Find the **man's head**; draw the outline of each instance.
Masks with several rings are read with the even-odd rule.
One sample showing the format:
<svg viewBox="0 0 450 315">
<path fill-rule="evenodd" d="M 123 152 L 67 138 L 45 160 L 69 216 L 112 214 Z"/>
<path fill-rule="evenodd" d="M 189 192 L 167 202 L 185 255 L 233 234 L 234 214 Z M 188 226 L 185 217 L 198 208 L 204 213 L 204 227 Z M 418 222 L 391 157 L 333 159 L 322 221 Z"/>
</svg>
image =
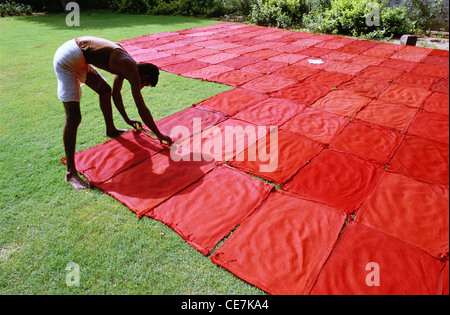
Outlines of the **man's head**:
<svg viewBox="0 0 450 315">
<path fill-rule="evenodd" d="M 137 65 L 141 81 L 141 83 L 142 87 L 149 86 L 155 87 L 157 85 L 159 78 L 159 70 L 155 65 L 148 63 L 143 63 Z"/>
</svg>

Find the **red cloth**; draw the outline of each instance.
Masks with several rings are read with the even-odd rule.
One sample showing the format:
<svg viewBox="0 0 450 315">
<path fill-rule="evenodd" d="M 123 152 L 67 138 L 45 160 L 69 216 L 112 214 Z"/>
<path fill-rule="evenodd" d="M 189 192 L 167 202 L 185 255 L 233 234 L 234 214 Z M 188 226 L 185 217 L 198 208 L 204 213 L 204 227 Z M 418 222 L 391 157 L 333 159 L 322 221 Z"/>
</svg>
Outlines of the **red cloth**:
<svg viewBox="0 0 450 315">
<path fill-rule="evenodd" d="M 254 58 L 246 56 L 240 56 L 229 60 L 223 61 L 223 62 L 219 64 L 221 65 L 234 68 L 235 69 L 240 69 L 251 64 L 254 64 L 261 60 L 261 59 Z"/>
<path fill-rule="evenodd" d="M 334 113 L 348 116 L 353 117 L 365 106 L 372 100 L 370 98 L 345 91 L 335 91 L 328 94 L 327 96 L 313 104 L 312 107 L 328 111 Z"/>
<path fill-rule="evenodd" d="M 324 150 L 307 165 L 296 174 L 293 179 L 283 186 L 284 189 L 319 201 L 327 204 L 347 213 L 352 213 L 356 211 L 366 199 L 374 187 L 382 170 L 381 166 L 349 154 L 342 153 L 332 150 Z"/>
<path fill-rule="evenodd" d="M 209 64 L 195 60 L 192 60 L 187 62 L 178 64 L 165 66 L 161 67 L 162 70 L 180 75 L 187 72 L 207 67 Z"/>
<path fill-rule="evenodd" d="M 248 107 L 254 105 L 267 99 L 269 96 L 253 91 L 245 89 L 239 88 L 224 92 L 204 101 L 203 101 L 198 104 L 199 106 L 216 110 L 231 116 Z"/>
<path fill-rule="evenodd" d="M 438 258 L 449 252 L 449 191 L 448 187 L 428 184 L 399 174 L 385 172 L 373 192 L 357 215 L 356 220 L 369 226 L 422 249 Z"/>
<path fill-rule="evenodd" d="M 344 214 L 322 204 L 298 198 L 288 193 L 275 192 L 271 194 L 256 212 L 244 222 L 222 246 L 212 255 L 211 260 L 217 264 L 227 269 L 242 279 L 255 285 L 271 294 L 283 295 L 306 294 L 310 291 L 324 262 L 328 256 L 342 228 L 346 218 Z"/>
<path fill-rule="evenodd" d="M 410 72 L 411 73 L 406 73 L 404 74 L 396 80 L 396 83 L 403 85 L 405 85 L 422 88 L 429 89 L 436 84 L 439 80 L 439 78 L 421 75 L 422 74 L 417 74 Z"/>
<path fill-rule="evenodd" d="M 277 76 L 296 80 L 301 81 L 315 74 L 319 73 L 320 69 L 312 69 L 307 67 L 296 65 L 291 65 L 278 70 L 274 73 L 273 74 Z"/>
<path fill-rule="evenodd" d="M 193 184 L 169 199 L 145 215 L 161 221 L 173 229 L 195 248 L 205 255 L 209 255 L 216 245 L 238 225 L 242 223 L 257 207 L 267 196 L 274 187 L 232 168 L 225 166 L 219 166 Z M 217 193 L 225 188 L 232 198 L 223 198 L 222 194 Z"/>
<path fill-rule="evenodd" d="M 449 79 L 443 79 L 441 80 L 433 86 L 432 90 L 436 92 L 444 93 L 449 94 Z"/>
<path fill-rule="evenodd" d="M 186 77 L 212 81 L 212 77 L 213 78 L 217 76 L 234 70 L 233 68 L 219 65 L 212 65 L 210 66 L 209 66 L 182 73 L 181 75 Z"/>
<path fill-rule="evenodd" d="M 323 71 L 318 74 L 312 76 L 306 79 L 304 82 L 314 84 L 326 86 L 330 88 L 335 88 L 352 79 L 354 79 L 352 75 L 345 74 L 336 72 Z"/>
<path fill-rule="evenodd" d="M 302 112 L 281 126 L 280 130 L 285 130 L 303 135 L 314 140 L 328 145 L 336 135 L 342 130 L 345 125 L 349 123 L 349 119 L 339 115 L 337 115 L 320 110 L 311 108 L 307 108 Z"/>
<path fill-rule="evenodd" d="M 351 92 L 365 96 L 373 98 L 377 97 L 383 92 L 384 92 L 389 85 L 389 81 L 383 80 L 384 81 L 370 79 L 360 76 L 346 83 L 339 87 L 339 90 L 343 90 Z"/>
<path fill-rule="evenodd" d="M 361 74 L 362 77 L 368 78 L 376 80 L 380 80 L 384 81 L 386 80 L 393 81 L 400 77 L 402 75 L 403 71 L 381 66 L 373 66 L 364 70 Z"/>
<path fill-rule="evenodd" d="M 331 90 L 330 88 L 311 84 L 301 83 L 286 88 L 273 94 L 272 96 L 280 98 L 285 98 L 296 102 L 303 105 L 309 105 L 328 94 Z"/>
<path fill-rule="evenodd" d="M 410 86 L 394 84 L 387 89 L 379 98 L 380 99 L 392 102 L 399 103 L 418 108 L 421 107 L 425 100 L 431 95 L 431 91 L 426 89 L 411 87 Z"/>
<path fill-rule="evenodd" d="M 391 158 L 403 139 L 404 135 L 399 132 L 393 131 L 385 128 L 381 128 L 376 125 L 372 125 L 364 123 L 350 123 L 345 128 L 336 138 L 332 143 L 331 147 L 377 162 L 383 164 L 390 162 Z"/>
<path fill-rule="evenodd" d="M 431 112 L 435 112 L 449 116 L 449 94 L 439 93 L 440 92 L 435 92 L 426 100 L 424 106 L 424 110 Z"/>
<path fill-rule="evenodd" d="M 197 162 L 193 161 L 186 161 L 174 162 L 171 157 L 169 151 L 162 151 L 106 181 L 96 186 L 114 197 L 125 205 L 139 216 L 143 216 L 150 210 L 171 197 L 196 181 L 213 168 L 214 164 L 208 163 L 204 161 Z M 114 160 L 120 162 L 122 157 L 116 155 Z"/>
<path fill-rule="evenodd" d="M 416 248 L 380 232 L 355 222 L 350 222 L 344 231 L 320 274 L 316 283 L 311 291 L 311 295 L 436 295 L 443 262 Z M 377 278 L 376 272 L 379 271 L 379 286 L 372 286 Z"/>
<path fill-rule="evenodd" d="M 261 126 L 265 126 L 269 127 L 274 126 L 280 126 L 304 109 L 304 106 L 288 100 L 275 98 L 272 97 L 262 102 L 243 110 L 233 117 L 234 118 L 252 123 Z"/>
<path fill-rule="evenodd" d="M 412 73 L 424 76 L 436 77 L 440 79 L 443 78 L 449 78 L 449 69 L 448 64 L 444 65 L 434 64 L 419 64 L 412 70 L 411 71 Z M 448 63 L 448 59 L 447 57 L 447 61 Z"/>
<path fill-rule="evenodd" d="M 260 93 L 267 94 L 281 90 L 285 88 L 290 87 L 297 83 L 298 81 L 291 79 L 289 79 L 272 75 L 265 75 L 249 82 L 243 85 L 242 87 L 247 89 L 256 91 Z"/>
<path fill-rule="evenodd" d="M 323 146 L 316 143 L 306 138 L 285 131 L 281 131 L 276 134 L 276 150 L 269 137 L 263 141 L 259 141 L 245 151 L 235 157 L 229 164 L 239 169 L 268 180 L 278 184 L 284 183 L 296 174 L 300 168 L 304 166 L 322 150 Z M 250 153 L 255 154 L 253 157 Z M 267 168 L 262 168 L 263 165 Z"/>
<path fill-rule="evenodd" d="M 441 143 L 426 139 L 414 136 L 407 136 L 400 148 L 394 156 L 390 166 L 392 170 L 415 178 L 426 182 L 447 185 L 449 185 L 449 148 L 448 144 Z"/>
<path fill-rule="evenodd" d="M 233 71 L 227 72 L 217 76 L 213 77 L 210 78 L 211 81 L 219 83 L 225 84 L 236 87 L 240 86 L 253 80 L 262 76 L 263 76 L 263 74 L 241 70 L 235 70 Z"/>
<path fill-rule="evenodd" d="M 411 122 L 419 109 L 398 104 L 380 100 L 374 100 L 366 107 L 355 116 L 359 119 L 377 124 L 388 127 L 400 130 L 406 132 Z"/>
<path fill-rule="evenodd" d="M 419 136 L 436 141 L 444 143 L 449 144 L 449 119 L 448 115 L 444 115 L 435 113 L 431 113 L 426 111 L 420 111 L 413 121 L 408 132 L 411 134 Z"/>
<path fill-rule="evenodd" d="M 287 66 L 287 64 L 285 63 L 267 60 L 263 60 L 256 63 L 243 67 L 242 70 L 248 71 L 251 72 L 255 72 L 265 74 L 270 74 L 282 68 Z"/>
<path fill-rule="evenodd" d="M 212 64 L 218 64 L 225 61 L 238 57 L 238 55 L 226 53 L 219 53 L 201 58 L 197 59 L 201 62 Z"/>
<path fill-rule="evenodd" d="M 162 133 L 170 136 L 172 132 L 176 131 L 175 127 L 186 127 L 189 131 L 189 135 L 185 136 L 190 136 L 203 130 L 208 127 L 213 126 L 227 119 L 227 117 L 219 112 L 203 109 L 199 107 L 190 107 L 174 114 L 166 117 L 156 122 L 158 128 Z M 177 141 L 184 138 L 183 134 L 174 134 L 172 140 Z M 147 126 L 144 126 L 145 129 L 150 130 Z M 199 121 L 199 125 L 193 125 Z"/>
<path fill-rule="evenodd" d="M 126 170 L 132 166 L 137 164 L 149 158 L 164 149 L 157 140 L 144 132 L 136 131 L 131 131 L 109 141 L 81 152 L 76 153 L 75 158 L 76 167 L 78 172 L 82 173 L 91 184 L 96 185 L 105 181 Z"/>
<path fill-rule="evenodd" d="M 369 66 L 370 65 L 354 63 L 349 63 L 337 62 L 326 69 L 327 71 L 334 72 L 338 72 L 351 75 L 356 75 Z"/>
</svg>

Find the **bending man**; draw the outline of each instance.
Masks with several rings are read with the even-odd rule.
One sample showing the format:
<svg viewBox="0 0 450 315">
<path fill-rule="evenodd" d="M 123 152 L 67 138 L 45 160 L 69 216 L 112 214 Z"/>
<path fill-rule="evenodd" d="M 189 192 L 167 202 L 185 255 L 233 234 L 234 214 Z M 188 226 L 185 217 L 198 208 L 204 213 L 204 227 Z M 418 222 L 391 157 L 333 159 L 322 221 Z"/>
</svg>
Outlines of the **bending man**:
<svg viewBox="0 0 450 315">
<path fill-rule="evenodd" d="M 54 58 L 54 67 L 58 82 L 58 97 L 64 104 L 66 116 L 63 138 L 67 162 L 67 172 L 65 180 L 77 189 L 85 189 L 91 187 L 79 176 L 75 166 L 75 151 L 77 131 L 81 120 L 80 104 L 81 96 L 81 84 L 84 83 L 99 94 L 100 107 L 104 116 L 106 127 L 106 136 L 115 138 L 127 130 L 118 130 L 115 126 L 113 121 L 111 97 L 113 98 L 115 106 L 127 124 L 135 128 L 142 127 L 142 122 L 129 118 L 124 107 L 121 94 L 121 90 L 125 79 L 130 82 L 132 94 L 140 116 L 145 125 L 149 127 L 161 142 L 167 142 L 170 146 L 172 142 L 170 137 L 164 135 L 158 130 L 150 111 L 147 107 L 141 93 L 141 89 L 146 86 L 156 87 L 159 77 L 159 71 L 157 67 L 151 64 L 137 64 L 133 58 L 119 45 L 113 42 L 99 38 L 87 36 L 73 39 L 62 45 L 57 51 Z M 94 66 L 116 75 L 112 90 Z"/>
</svg>

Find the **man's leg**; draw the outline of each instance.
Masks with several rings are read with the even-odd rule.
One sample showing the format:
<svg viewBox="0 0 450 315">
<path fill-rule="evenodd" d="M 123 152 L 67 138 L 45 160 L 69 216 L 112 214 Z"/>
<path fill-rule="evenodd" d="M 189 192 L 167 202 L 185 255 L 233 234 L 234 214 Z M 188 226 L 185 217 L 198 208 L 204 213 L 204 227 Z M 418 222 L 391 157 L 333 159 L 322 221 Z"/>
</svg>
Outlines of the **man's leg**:
<svg viewBox="0 0 450 315">
<path fill-rule="evenodd" d="M 79 189 L 86 189 L 90 188 L 90 185 L 81 179 L 76 169 L 75 162 L 75 150 L 77 134 L 78 127 L 81 122 L 80 102 L 64 102 L 64 104 L 66 115 L 66 120 L 64 129 L 63 138 L 66 155 L 67 165 L 66 182 L 70 183 L 74 188 Z"/>
<path fill-rule="evenodd" d="M 95 91 L 99 95 L 99 99 L 100 107 L 102 111 L 105 120 L 106 130 L 106 136 L 113 138 L 118 136 L 129 130 L 119 130 L 115 127 L 113 119 L 112 107 L 111 98 L 111 88 L 103 78 L 99 74 L 90 71 L 88 72 L 85 84 Z"/>
</svg>

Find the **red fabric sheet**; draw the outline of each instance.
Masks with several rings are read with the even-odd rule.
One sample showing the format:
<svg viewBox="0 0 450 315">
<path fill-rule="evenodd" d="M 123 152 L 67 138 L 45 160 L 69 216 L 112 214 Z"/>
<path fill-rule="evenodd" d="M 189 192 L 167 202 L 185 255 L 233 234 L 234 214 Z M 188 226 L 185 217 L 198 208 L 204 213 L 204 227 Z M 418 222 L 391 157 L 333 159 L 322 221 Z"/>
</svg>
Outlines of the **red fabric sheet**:
<svg viewBox="0 0 450 315">
<path fill-rule="evenodd" d="M 328 94 L 331 90 L 330 88 L 311 84 L 301 83 L 286 88 L 273 94 L 272 96 L 280 98 L 285 98 L 296 102 L 303 105 L 309 105 Z"/>
<path fill-rule="evenodd" d="M 144 132 L 136 132 L 132 131 L 104 143 L 81 152 L 76 153 L 75 160 L 77 170 L 84 175 L 89 182 L 94 185 L 101 183 L 109 179 L 135 165 L 149 158 L 155 154 L 163 150 L 163 148 L 157 140 Z"/>
<path fill-rule="evenodd" d="M 287 64 L 286 63 L 267 60 L 263 60 L 256 63 L 246 66 L 241 70 L 243 70 L 251 72 L 255 72 L 265 74 L 270 74 L 282 68 L 287 66 Z"/>
<path fill-rule="evenodd" d="M 384 81 L 388 80 L 390 81 L 394 81 L 402 75 L 404 71 L 381 66 L 373 66 L 364 70 L 361 74 L 362 77 L 368 78 L 376 80 L 380 80 Z"/>
<path fill-rule="evenodd" d="M 273 74 L 280 77 L 281 77 L 302 81 L 307 78 L 315 74 L 319 73 L 320 69 L 312 69 L 307 67 L 296 65 L 291 65 L 278 70 Z"/>
<path fill-rule="evenodd" d="M 169 151 L 162 151 L 110 179 L 96 186 L 120 201 L 139 216 L 143 216 L 147 212 L 164 201 L 168 199 L 191 184 L 196 181 L 213 168 L 214 164 L 203 161 L 198 162 L 194 161 L 187 161 L 174 162 L 171 157 Z M 120 162 L 121 156 L 116 155 L 114 160 Z"/>
<path fill-rule="evenodd" d="M 233 117 L 234 118 L 252 123 L 261 126 L 265 126 L 269 127 L 274 126 L 280 126 L 304 109 L 304 106 L 288 100 L 275 98 L 272 97 L 262 102 L 243 110 Z"/>
<path fill-rule="evenodd" d="M 414 107 L 421 107 L 425 100 L 431 95 L 431 91 L 426 89 L 411 87 L 410 86 L 394 84 L 387 89 L 379 98 L 380 99 L 388 101 L 393 102 L 399 103 Z"/>
<path fill-rule="evenodd" d="M 213 262 L 227 269 L 246 281 L 251 283 L 271 294 L 284 295 L 307 294 L 314 283 L 322 265 L 329 254 L 345 222 L 345 215 L 334 210 L 322 204 L 298 198 L 286 193 L 275 192 L 271 194 L 258 210 L 242 224 L 211 258 Z"/>
<path fill-rule="evenodd" d="M 354 77 L 353 76 L 346 74 L 339 73 L 335 72 L 323 71 L 321 73 L 314 75 L 310 77 L 305 80 L 305 83 L 309 83 L 314 84 L 326 86 L 330 88 L 335 88 L 348 81 L 352 79 Z"/>
<path fill-rule="evenodd" d="M 420 111 L 413 121 L 410 127 L 409 133 L 415 135 L 425 138 L 449 144 L 449 119 L 448 115 L 445 115 L 423 111 Z"/>
<path fill-rule="evenodd" d="M 157 121 L 158 129 L 164 134 L 171 136 L 173 141 L 177 141 L 193 135 L 211 126 L 213 126 L 227 119 L 227 117 L 220 113 L 209 110 L 203 109 L 200 107 L 190 107 L 181 111 Z M 180 129 L 177 131 L 176 127 L 182 127 L 183 129 L 187 128 L 188 134 L 179 133 Z M 147 126 L 144 126 L 145 129 L 150 130 Z"/>
<path fill-rule="evenodd" d="M 192 60 L 187 62 L 178 64 L 165 66 L 161 67 L 162 70 L 180 75 L 187 72 L 207 67 L 209 64 L 195 60 Z"/>
<path fill-rule="evenodd" d="M 212 65 L 210 66 L 194 70 L 188 72 L 182 73 L 182 76 L 199 79 L 211 81 L 213 77 L 235 70 L 233 68 L 220 65 Z"/>
<path fill-rule="evenodd" d="M 406 73 L 399 77 L 395 82 L 402 85 L 406 85 L 414 87 L 429 89 L 436 84 L 439 80 L 439 78 L 426 76 L 418 74 L 412 73 Z"/>
<path fill-rule="evenodd" d="M 316 143 L 308 139 L 285 131 L 281 131 L 276 134 L 276 148 L 275 150 L 271 138 L 265 139 L 256 143 L 245 151 L 234 158 L 229 164 L 237 168 L 252 174 L 271 181 L 277 184 L 283 184 L 296 174 L 298 170 L 304 166 L 322 150 L 323 146 Z M 256 153 L 256 156 L 251 155 Z M 263 165 L 267 168 L 262 168 Z"/>
<path fill-rule="evenodd" d="M 388 88 L 390 82 L 385 80 L 383 81 L 370 79 L 362 77 L 357 77 L 347 83 L 346 83 L 339 87 L 339 90 L 343 90 L 351 92 L 368 97 L 374 98 L 377 97 Z"/>
<path fill-rule="evenodd" d="M 449 148 L 448 144 L 441 143 L 415 136 L 407 136 L 392 160 L 390 167 L 393 170 L 426 182 L 447 185 L 449 184 Z"/>
<path fill-rule="evenodd" d="M 263 74 L 241 70 L 236 70 L 228 72 L 227 72 L 217 76 L 213 77 L 210 78 L 211 81 L 219 83 L 225 84 L 236 87 L 240 86 L 262 76 L 263 76 Z"/>
<path fill-rule="evenodd" d="M 236 89 L 224 92 L 204 101 L 200 102 L 198 105 L 203 107 L 208 108 L 219 111 L 228 115 L 232 116 L 244 109 L 248 107 L 256 104 L 270 97 L 269 96 L 253 91 L 245 89 L 238 88 Z"/>
<path fill-rule="evenodd" d="M 360 110 L 360 109 L 367 105 L 371 100 L 370 98 L 345 91 L 335 91 L 330 93 L 325 97 L 315 103 L 312 107 L 328 111 L 334 113 L 348 116 L 353 118 Z"/>
<path fill-rule="evenodd" d="M 357 215 L 357 221 L 424 250 L 438 258 L 448 253 L 449 249 L 449 242 L 448 238 L 449 232 L 449 191 L 448 187 L 428 184 L 399 174 L 385 172 L 373 192 Z"/>
<path fill-rule="evenodd" d="M 284 189 L 319 201 L 327 204 L 347 213 L 352 213 L 356 211 L 366 199 L 374 187 L 382 170 L 381 166 L 355 156 L 331 150 L 324 150 L 305 167 L 298 172 L 293 179 L 283 186 Z"/>
<path fill-rule="evenodd" d="M 359 119 L 399 130 L 406 132 L 418 110 L 418 109 L 411 107 L 405 106 L 400 104 L 379 100 L 374 100 L 366 107 L 359 112 L 356 117 Z"/>
<path fill-rule="evenodd" d="M 204 255 L 209 255 L 219 241 L 228 235 L 235 227 L 243 222 L 247 216 L 251 215 L 256 208 L 267 196 L 273 187 L 232 168 L 225 166 L 219 166 L 190 186 L 180 192 L 151 211 L 147 215 L 164 223 L 172 228 L 190 244 Z M 227 193 L 233 198 L 225 198 L 217 191 L 221 191 L 226 187 Z"/>
<path fill-rule="evenodd" d="M 449 115 L 449 94 L 447 94 L 436 92 L 431 95 L 425 102 L 424 106 L 424 110 L 431 112 L 435 112 L 440 114 Z"/>
<path fill-rule="evenodd" d="M 260 93 L 267 94 L 281 90 L 288 87 L 292 86 L 298 82 L 298 81 L 290 79 L 275 76 L 271 75 L 265 75 L 249 82 L 244 85 L 243 84 L 243 88 L 256 91 Z"/>
<path fill-rule="evenodd" d="M 320 274 L 318 279 L 311 292 L 312 295 L 437 295 L 440 274 L 443 267 L 443 262 L 416 248 L 380 232 L 355 222 L 351 222 L 346 228 Z M 373 275 L 379 270 L 379 286 L 372 285 L 377 277 Z M 379 269 L 374 269 L 372 263 L 376 263 Z"/>
<path fill-rule="evenodd" d="M 332 143 L 331 147 L 377 162 L 383 164 L 389 163 L 394 153 L 399 146 L 404 137 L 400 132 L 393 131 L 385 128 L 381 128 L 376 125 L 372 125 L 363 123 L 350 123 L 336 138 Z"/>
<path fill-rule="evenodd" d="M 303 135 L 309 138 L 322 143 L 327 144 L 331 143 L 332 139 L 342 130 L 345 125 L 349 123 L 349 119 L 342 116 L 311 108 L 307 108 L 302 112 L 281 126 L 280 130 L 285 130 Z"/>
</svg>

